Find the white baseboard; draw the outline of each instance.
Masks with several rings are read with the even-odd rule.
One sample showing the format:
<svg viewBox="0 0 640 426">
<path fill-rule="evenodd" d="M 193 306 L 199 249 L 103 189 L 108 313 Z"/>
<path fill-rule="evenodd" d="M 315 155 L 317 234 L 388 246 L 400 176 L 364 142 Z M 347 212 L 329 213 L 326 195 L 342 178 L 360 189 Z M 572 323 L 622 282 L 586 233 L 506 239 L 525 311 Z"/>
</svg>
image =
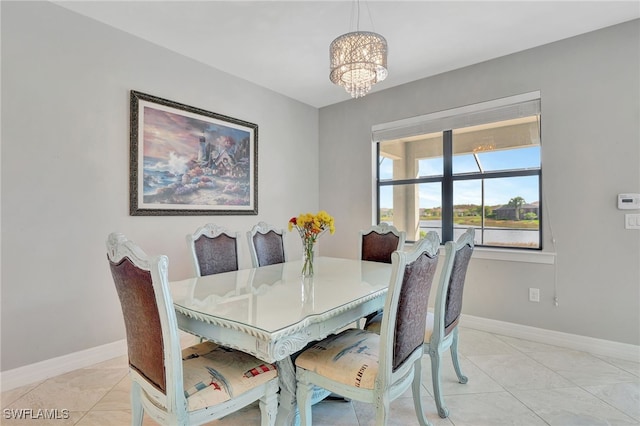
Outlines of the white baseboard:
<svg viewBox="0 0 640 426">
<path fill-rule="evenodd" d="M 640 346 L 595 338 L 556 331 L 528 326 L 462 314 L 460 325 L 465 327 L 498 334 L 566 348 L 591 353 L 596 355 L 605 356 L 636 362 L 640 362 Z"/>
<path fill-rule="evenodd" d="M 34 383 L 81 368 L 88 367 L 101 362 L 120 356 L 127 354 L 126 340 L 119 341 L 39 362 L 29 365 L 2 372 L 0 372 L 0 387 L 3 392 L 12 389 Z"/>
<path fill-rule="evenodd" d="M 549 330 L 468 315 L 462 315 L 460 326 L 498 334 L 591 353 L 598 355 L 639 362 L 640 358 L 640 346 Z M 40 381 L 81 368 L 87 367 L 126 354 L 127 349 L 125 339 L 115 342 L 10 370 L 0 373 L 0 381 L 2 392 Z"/>
</svg>

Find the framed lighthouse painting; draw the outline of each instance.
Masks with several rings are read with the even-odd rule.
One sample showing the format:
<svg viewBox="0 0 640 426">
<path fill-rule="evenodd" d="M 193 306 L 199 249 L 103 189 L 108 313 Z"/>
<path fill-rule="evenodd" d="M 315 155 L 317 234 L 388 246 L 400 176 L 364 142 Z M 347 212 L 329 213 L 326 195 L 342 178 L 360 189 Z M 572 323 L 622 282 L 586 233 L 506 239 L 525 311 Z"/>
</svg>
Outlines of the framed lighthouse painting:
<svg viewBox="0 0 640 426">
<path fill-rule="evenodd" d="M 258 211 L 258 168 L 258 126 L 252 123 L 131 90 L 130 99 L 130 215 L 257 215 Z"/>
</svg>

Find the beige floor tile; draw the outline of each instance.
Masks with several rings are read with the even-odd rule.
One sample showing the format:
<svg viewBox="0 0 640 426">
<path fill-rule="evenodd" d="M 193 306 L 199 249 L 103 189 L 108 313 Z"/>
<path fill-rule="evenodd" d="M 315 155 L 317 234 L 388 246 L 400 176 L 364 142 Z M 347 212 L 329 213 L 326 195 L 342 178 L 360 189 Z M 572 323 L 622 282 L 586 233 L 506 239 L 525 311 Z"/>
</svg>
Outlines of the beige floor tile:
<svg viewBox="0 0 640 426">
<path fill-rule="evenodd" d="M 131 410 L 111 410 L 105 411 L 97 410 L 93 410 L 79 420 L 76 426 L 126 426 L 131 424 Z M 157 426 L 159 425 L 147 416 L 143 417 L 143 426 Z"/>
<path fill-rule="evenodd" d="M 418 419 L 416 414 L 412 397 L 401 397 L 391 402 L 388 426 L 414 426 L 419 425 Z M 352 403 L 357 416 L 358 426 L 368 426 L 375 425 L 375 406 L 372 404 L 354 401 Z M 451 426 L 452 422 L 448 419 L 441 419 L 437 414 L 435 406 L 431 398 L 425 398 L 423 395 L 423 405 L 426 417 L 436 426 Z M 331 424 L 327 422 L 327 426 Z"/>
<path fill-rule="evenodd" d="M 92 410 L 104 411 L 119 410 L 130 410 L 131 408 L 130 396 L 131 382 L 130 378 L 127 376 L 119 382 L 99 400 Z"/>
<path fill-rule="evenodd" d="M 118 357 L 87 367 L 87 368 L 91 369 L 100 368 L 116 368 L 120 369 L 124 368 L 128 368 L 128 358 L 127 354 L 122 356 Z"/>
<path fill-rule="evenodd" d="M 58 409 L 65 409 L 71 411 L 88 411 L 120 381 L 124 378 L 127 373 L 126 369 L 104 368 L 102 369 L 79 369 L 47 380 L 9 405 L 9 408 Z"/>
<path fill-rule="evenodd" d="M 358 424 L 358 419 L 354 410 L 352 403 L 341 400 L 326 400 L 312 406 L 312 417 L 313 425 L 320 426 L 348 426 Z"/>
<path fill-rule="evenodd" d="M 496 355 L 474 356 L 469 357 L 470 361 L 499 384 L 506 389 L 543 389 L 572 386 L 574 384 L 541 363 L 535 361 L 523 354 L 517 354 L 515 355 Z"/>
<path fill-rule="evenodd" d="M 131 410 L 92 410 L 80 423 L 79 421 L 78 426 L 95 426 L 126 425 L 131 425 Z M 239 410 L 238 411 L 223 418 L 206 423 L 204 426 L 241 426 L 260 425 L 261 421 L 261 417 L 259 407 L 257 401 Z M 158 424 L 147 415 L 143 416 L 143 426 L 157 426 Z M 116 419 L 119 423 L 115 423 Z"/>
<path fill-rule="evenodd" d="M 617 383 L 619 384 L 591 386 L 583 387 L 586 391 L 592 394 L 628 415 L 632 417 L 640 422 L 640 383 Z"/>
<path fill-rule="evenodd" d="M 550 425 L 567 426 L 612 425 L 638 425 L 638 421 L 625 414 L 582 389 L 578 387 L 570 388 L 520 391 L 513 392 L 516 397 L 535 412 Z"/>
<path fill-rule="evenodd" d="M 531 426 L 544 426 L 548 425 L 539 416 L 508 392 L 497 392 L 495 393 L 458 395 L 454 395 L 447 397 L 447 404 L 450 411 L 449 417 L 455 426 L 489 426 L 508 425 Z"/>
<path fill-rule="evenodd" d="M 636 376 L 636 377 L 640 377 L 640 360 L 636 361 L 622 360 L 617 358 L 594 355 L 598 358 L 630 373 Z"/>
<path fill-rule="evenodd" d="M 512 337 L 495 335 L 495 337 L 522 352 L 526 353 L 533 352 L 537 352 L 560 351 L 564 349 L 560 347 L 532 341 L 520 339 Z"/>
<path fill-rule="evenodd" d="M 444 395 L 504 391 L 503 387 L 466 358 L 461 356 L 459 358 L 463 374 L 468 377 L 468 381 L 465 385 L 460 383 L 454 369 L 452 360 L 449 352 L 445 352 L 441 361 L 441 393 Z M 423 385 L 427 390 L 429 394 L 433 396 L 431 362 L 430 357 L 427 355 L 423 357 L 422 368 L 422 381 Z"/>
<path fill-rule="evenodd" d="M 467 357 L 474 355 L 488 355 L 511 354 L 520 353 L 517 349 L 501 340 L 491 333 L 470 329 L 466 329 L 460 328 L 458 345 L 460 353 Z"/>
<path fill-rule="evenodd" d="M 638 377 L 626 371 L 585 352 L 567 350 L 558 352 L 535 352 L 528 355 L 543 365 L 555 371 L 560 375 L 580 386 L 587 386 L 620 383 L 623 382 L 634 382 L 638 381 Z"/>
<path fill-rule="evenodd" d="M 37 382 L 29 385 L 16 388 L 8 391 L 2 392 L 1 397 L 1 403 L 2 409 L 6 407 L 28 393 L 43 382 Z"/>
</svg>

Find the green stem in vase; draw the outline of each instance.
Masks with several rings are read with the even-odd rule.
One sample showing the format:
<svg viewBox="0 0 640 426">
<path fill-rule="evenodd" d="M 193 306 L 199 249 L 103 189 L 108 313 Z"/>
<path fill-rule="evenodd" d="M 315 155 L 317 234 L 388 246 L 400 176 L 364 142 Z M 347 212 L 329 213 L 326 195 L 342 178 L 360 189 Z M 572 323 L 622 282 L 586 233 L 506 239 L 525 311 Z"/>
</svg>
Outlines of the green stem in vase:
<svg viewBox="0 0 640 426">
<path fill-rule="evenodd" d="M 313 267 L 314 248 L 314 244 L 313 240 L 304 241 L 304 261 L 302 271 L 303 276 L 312 276 L 314 272 Z"/>
</svg>

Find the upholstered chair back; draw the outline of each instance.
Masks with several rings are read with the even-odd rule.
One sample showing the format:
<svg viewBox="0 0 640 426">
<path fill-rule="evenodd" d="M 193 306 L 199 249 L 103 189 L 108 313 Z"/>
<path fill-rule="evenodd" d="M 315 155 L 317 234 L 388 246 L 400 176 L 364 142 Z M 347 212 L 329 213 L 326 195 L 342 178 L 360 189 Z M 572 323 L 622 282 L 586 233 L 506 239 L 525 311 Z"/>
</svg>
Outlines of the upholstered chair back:
<svg viewBox="0 0 640 426">
<path fill-rule="evenodd" d="M 274 231 L 270 231 L 266 234 L 257 233 L 253 238 L 254 243 L 259 262 L 259 266 L 264 266 L 284 262 L 284 249 L 281 236 Z"/>
<path fill-rule="evenodd" d="M 448 290 L 445 307 L 444 323 L 445 329 L 445 335 L 448 335 L 458 323 L 461 315 L 463 294 L 464 286 L 468 267 L 473 251 L 473 245 L 466 244 L 457 251 L 454 258 Z"/>
<path fill-rule="evenodd" d="M 277 229 L 263 222 L 260 222 L 247 232 L 248 242 L 253 266 L 256 267 L 264 266 L 286 262 L 287 258 L 285 248 L 284 238 L 285 234 L 283 229 Z"/>
<path fill-rule="evenodd" d="M 201 277 L 203 276 L 225 272 L 238 270 L 237 243 L 237 238 L 224 233 L 212 238 L 203 235 L 194 241 L 194 248 L 199 264 Z"/>
<path fill-rule="evenodd" d="M 166 381 L 164 363 L 165 358 L 163 337 L 158 307 L 156 303 L 156 295 L 153 286 L 151 272 L 135 265 L 127 256 L 116 263 L 109 259 L 110 267 L 120 301 L 124 318 L 128 349 L 129 364 L 131 368 L 147 378 L 150 383 L 165 395 L 166 393 Z"/>
<path fill-rule="evenodd" d="M 425 320 L 430 292 L 437 267 L 438 259 L 438 252 L 431 253 L 425 252 L 414 261 L 406 265 L 399 300 L 396 317 L 393 354 L 393 371 L 395 371 L 415 349 L 423 345 L 426 324 Z"/>
<path fill-rule="evenodd" d="M 239 266 L 238 251 L 238 242 L 240 237 L 240 233 L 232 233 L 224 228 L 212 223 L 209 223 L 197 229 L 195 233 L 186 235 L 187 244 L 192 260 L 192 262 L 196 276 L 203 276 L 238 270 Z"/>
<path fill-rule="evenodd" d="M 387 263 L 391 263 L 391 254 L 396 250 L 402 250 L 405 242 L 406 234 L 404 231 L 398 231 L 394 226 L 382 223 L 367 230 L 360 231 L 360 259 L 370 261 L 382 262 Z"/>
</svg>

